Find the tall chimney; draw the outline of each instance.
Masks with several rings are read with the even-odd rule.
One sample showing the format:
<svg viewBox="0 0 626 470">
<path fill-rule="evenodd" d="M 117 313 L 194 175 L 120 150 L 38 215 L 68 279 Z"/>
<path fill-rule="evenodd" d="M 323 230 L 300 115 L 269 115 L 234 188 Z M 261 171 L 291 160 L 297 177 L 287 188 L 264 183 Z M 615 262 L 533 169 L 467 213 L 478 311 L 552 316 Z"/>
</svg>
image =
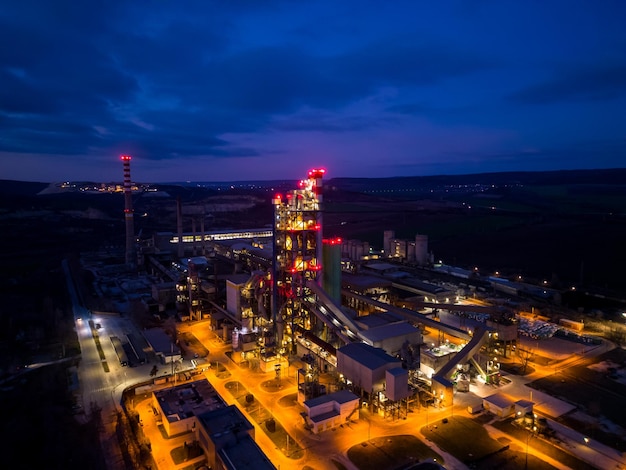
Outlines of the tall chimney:
<svg viewBox="0 0 626 470">
<path fill-rule="evenodd" d="M 133 268 L 136 266 L 136 254 L 134 228 L 134 219 L 132 203 L 132 194 L 130 170 L 130 163 L 131 157 L 128 155 L 122 155 L 121 160 L 123 161 L 124 175 L 124 189 L 125 207 L 124 211 L 126 234 L 126 247 L 125 258 L 126 264 Z"/>
<path fill-rule="evenodd" d="M 182 208 L 182 204 L 180 196 L 178 196 L 176 201 L 177 205 L 177 232 L 178 236 L 177 253 L 178 258 L 182 258 L 184 255 L 184 247 L 182 237 L 183 239 L 183 231 Z"/>
</svg>

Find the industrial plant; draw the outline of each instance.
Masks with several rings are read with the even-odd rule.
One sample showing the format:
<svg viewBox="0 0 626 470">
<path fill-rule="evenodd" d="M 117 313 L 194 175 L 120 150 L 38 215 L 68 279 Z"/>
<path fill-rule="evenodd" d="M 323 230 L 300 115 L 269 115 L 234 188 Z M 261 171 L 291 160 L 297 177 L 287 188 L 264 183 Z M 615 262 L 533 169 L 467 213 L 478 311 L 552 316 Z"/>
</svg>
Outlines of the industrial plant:
<svg viewBox="0 0 626 470">
<path fill-rule="evenodd" d="M 359 467 L 350 453 L 360 452 L 375 460 L 383 436 L 410 434 L 420 440 L 461 419 L 477 420 L 479 416 L 513 423 L 521 439 L 559 434 L 564 441 L 572 437 L 553 420 L 571 411 L 544 393 L 532 390 L 511 375 L 514 366 L 521 378 L 529 369 L 565 373 L 560 360 L 536 366 L 536 357 L 559 357 L 553 344 L 565 350 L 561 361 L 610 349 L 599 336 L 585 334 L 590 326 L 574 318 L 547 318 L 535 305 L 560 306 L 562 291 L 444 263 L 432 254 L 426 232 L 398 238 L 393 226 L 380 231 L 381 245 L 337 234 L 337 224 L 326 225 L 326 169 L 313 169 L 293 187 L 275 188 L 265 224 L 217 229 L 211 222 L 216 207 L 176 200 L 171 230 L 135 231 L 135 202 L 146 189 L 131 180 L 131 156 L 122 155 L 125 243 L 117 265 L 109 252 L 82 253 L 81 268 L 90 274 L 91 284 L 81 286 L 77 272 L 66 268 L 82 358 L 75 395 L 82 408 L 94 403 L 112 403 L 109 426 L 126 426 L 127 434 L 121 447 L 106 447 L 107 464 L 164 469 L 328 468 Z M 451 468 L 475 465 L 479 460 L 416 444 L 409 450 L 384 451 L 397 454 L 398 462 L 385 468 L 412 468 L 409 463 Z M 332 465 L 323 455 L 339 456 Z M 149 197 L 162 197 L 152 189 Z M 246 204 L 229 200 L 225 204 Z"/>
</svg>

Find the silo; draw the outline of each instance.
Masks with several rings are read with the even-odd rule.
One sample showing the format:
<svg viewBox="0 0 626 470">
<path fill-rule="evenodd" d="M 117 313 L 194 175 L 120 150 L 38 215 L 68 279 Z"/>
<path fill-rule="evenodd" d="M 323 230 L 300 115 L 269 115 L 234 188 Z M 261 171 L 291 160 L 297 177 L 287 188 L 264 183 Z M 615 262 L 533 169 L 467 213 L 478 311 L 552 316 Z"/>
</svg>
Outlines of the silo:
<svg viewBox="0 0 626 470">
<path fill-rule="evenodd" d="M 392 256 L 393 250 L 393 248 L 392 243 L 395 238 L 395 231 L 391 230 L 384 231 L 383 249 L 386 257 Z"/>
<path fill-rule="evenodd" d="M 342 242 L 340 238 L 323 239 L 323 260 L 322 283 L 322 287 L 333 301 L 340 305 L 341 301 L 341 246 Z"/>
<path fill-rule="evenodd" d="M 428 235 L 418 234 L 415 237 L 415 261 L 420 265 L 426 265 L 428 262 Z"/>
</svg>

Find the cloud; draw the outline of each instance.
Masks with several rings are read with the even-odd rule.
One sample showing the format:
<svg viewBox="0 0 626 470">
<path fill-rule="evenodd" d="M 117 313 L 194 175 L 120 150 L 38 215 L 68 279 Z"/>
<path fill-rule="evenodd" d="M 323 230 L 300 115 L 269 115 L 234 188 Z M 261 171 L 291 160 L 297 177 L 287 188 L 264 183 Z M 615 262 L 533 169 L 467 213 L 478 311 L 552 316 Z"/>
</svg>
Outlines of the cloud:
<svg viewBox="0 0 626 470">
<path fill-rule="evenodd" d="M 371 43 L 354 52 L 350 52 L 338 58 L 336 68 L 338 75 L 350 77 L 359 77 L 371 86 L 390 85 L 418 86 L 431 85 L 453 77 L 458 77 L 488 68 L 495 67 L 493 61 L 480 56 L 477 52 L 450 46 L 416 35 L 408 35 L 393 37 Z"/>
<path fill-rule="evenodd" d="M 603 101 L 615 99 L 626 93 L 626 62 L 607 64 L 597 64 L 586 67 L 581 67 L 569 71 L 563 72 L 556 78 L 523 88 L 509 96 L 510 100 L 514 102 L 528 104 L 546 104 L 570 101 Z"/>
<path fill-rule="evenodd" d="M 0 112 L 7 114 L 21 113 L 30 114 L 52 114 L 59 111 L 58 102 L 44 90 L 39 88 L 36 84 L 30 83 L 22 69 L 15 69 L 8 67 L 0 70 Z"/>
<path fill-rule="evenodd" d="M 164 171 L 168 164 L 198 166 L 217 164 L 221 171 L 249 170 L 255 174 L 267 163 L 284 172 L 298 155 L 312 162 L 318 158 L 337 165 L 347 177 L 351 168 L 375 174 L 419 168 L 426 157 L 433 167 L 443 161 L 447 169 L 462 161 L 505 161 L 497 155 L 514 155 L 521 148 L 557 148 L 582 129 L 587 138 L 609 138 L 622 130 L 614 119 L 623 107 L 626 72 L 623 58 L 614 52 L 624 43 L 623 27 L 612 19 L 597 36 L 594 22 L 585 20 L 579 29 L 573 22 L 580 10 L 568 10 L 557 24 L 548 17 L 536 22 L 540 7 L 512 8 L 486 1 L 477 9 L 458 2 L 451 10 L 405 0 L 384 6 L 360 2 L 290 2 L 281 0 L 224 2 L 216 0 L 153 1 L 97 0 L 76 3 L 72 0 L 12 0 L 0 10 L 0 43 L 11 45 L 0 49 L 0 152 L 12 156 L 16 169 L 21 155 L 41 156 L 53 163 L 61 155 L 71 155 L 91 167 L 123 152 Z M 573 39 L 583 50 L 579 55 L 561 54 Z M 563 64 L 549 77 L 539 64 Z M 537 26 L 535 36 L 524 37 L 529 26 Z M 607 9 L 589 9 L 603 19 Z M 521 105 L 550 103 L 550 109 Z M 262 168 L 270 176 L 276 171 Z"/>
</svg>

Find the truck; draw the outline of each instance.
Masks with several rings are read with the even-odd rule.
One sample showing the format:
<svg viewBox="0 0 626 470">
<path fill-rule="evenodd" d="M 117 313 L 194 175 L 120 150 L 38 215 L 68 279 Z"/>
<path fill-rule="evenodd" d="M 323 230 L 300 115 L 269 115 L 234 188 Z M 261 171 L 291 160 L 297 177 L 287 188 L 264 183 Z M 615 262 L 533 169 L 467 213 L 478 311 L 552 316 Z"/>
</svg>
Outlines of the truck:
<svg viewBox="0 0 626 470">
<path fill-rule="evenodd" d="M 110 339 L 114 348 L 116 354 L 119 360 L 121 366 L 128 366 L 129 364 L 128 358 L 123 346 L 120 340 L 117 336 L 111 336 Z"/>
</svg>

